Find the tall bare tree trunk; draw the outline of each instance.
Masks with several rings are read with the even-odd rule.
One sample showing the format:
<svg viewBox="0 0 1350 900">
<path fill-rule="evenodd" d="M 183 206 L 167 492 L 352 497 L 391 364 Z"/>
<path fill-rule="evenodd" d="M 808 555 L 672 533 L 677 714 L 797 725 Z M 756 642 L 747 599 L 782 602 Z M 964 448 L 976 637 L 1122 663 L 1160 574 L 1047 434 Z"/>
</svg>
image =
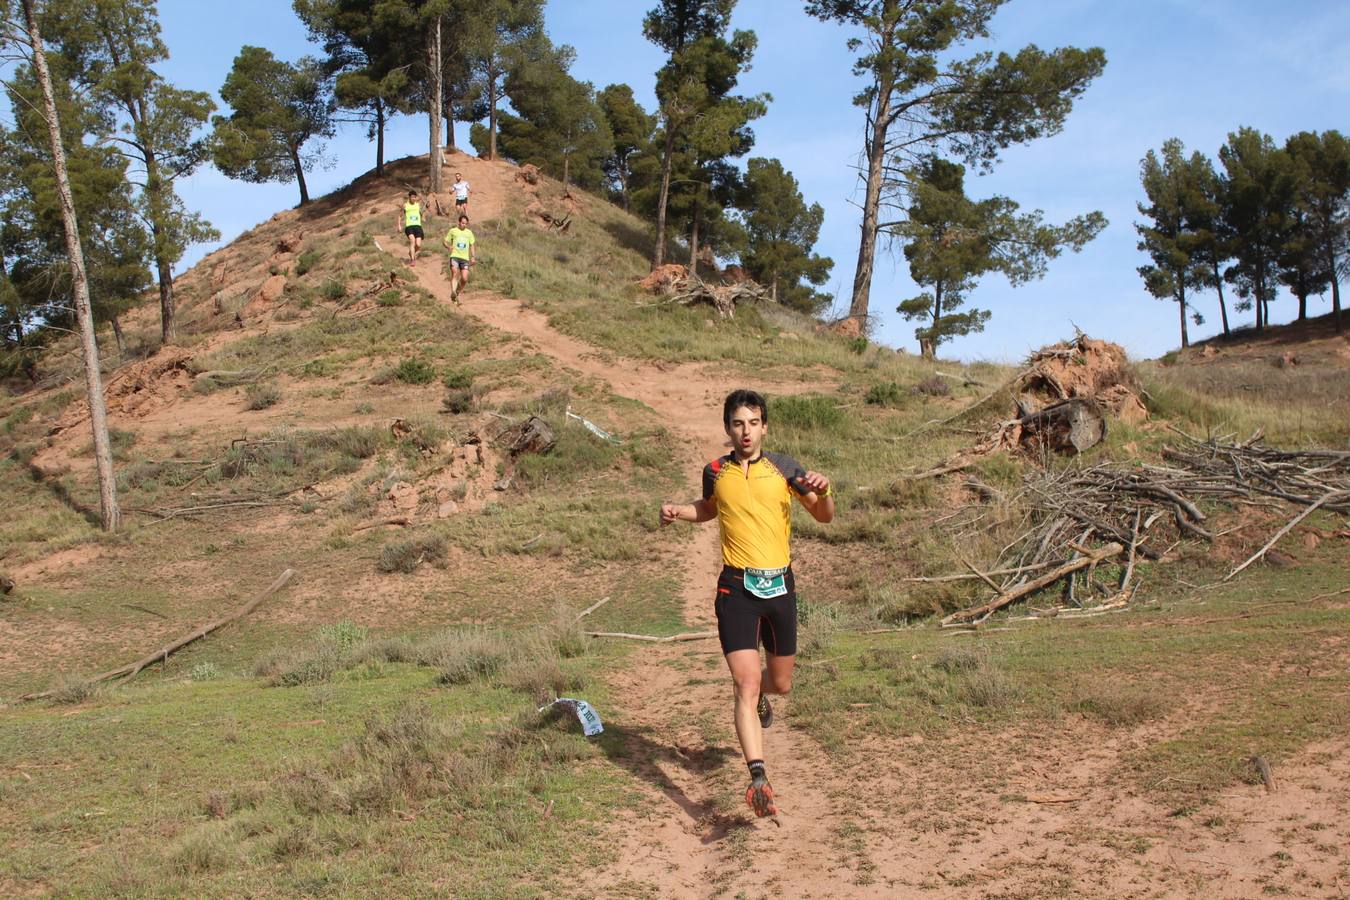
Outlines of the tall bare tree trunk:
<svg viewBox="0 0 1350 900">
<path fill-rule="evenodd" d="M 85 363 L 86 385 L 100 494 L 102 529 L 109 532 L 116 531 L 120 525 L 121 515 L 117 500 L 110 439 L 87 279 L 50 76 L 33 6 L 33 0 L 21 0 L 33 56 L 34 67 L 43 96 L 44 114 L 47 122 L 70 265 L 76 313 Z"/>
<path fill-rule="evenodd" d="M 300 207 L 309 202 L 309 197 L 307 189 L 307 185 L 304 176 L 303 164 L 299 155 L 299 146 L 297 145 L 290 148 L 294 171 L 297 179 L 300 196 Z"/>
<path fill-rule="evenodd" d="M 158 287 L 161 305 L 161 328 L 163 344 L 170 344 L 176 342 L 176 322 L 174 288 L 172 266 L 165 255 L 161 253 L 156 253 L 156 260 Z"/>
<path fill-rule="evenodd" d="M 385 128 L 386 120 L 383 102 L 377 98 L 375 106 L 376 118 L 376 150 L 377 154 L 376 165 L 376 176 L 383 176 L 384 172 L 385 140 Z"/>
<path fill-rule="evenodd" d="M 671 177 L 675 136 L 673 126 L 668 116 L 666 122 L 666 137 L 663 151 L 660 190 L 658 203 L 656 233 L 656 244 L 653 256 L 653 270 L 664 264 L 665 250 L 667 209 Z"/>
<path fill-rule="evenodd" d="M 887 73 L 882 76 L 878 85 L 875 113 L 871 125 L 871 133 L 865 137 L 865 151 L 867 158 L 867 174 L 858 258 L 848 317 L 860 320 L 859 324 L 865 326 L 869 312 L 871 282 L 873 275 L 879 225 L 880 200 L 883 183 L 887 136 L 892 114 L 891 101 L 893 78 Z"/>
<path fill-rule="evenodd" d="M 497 151 L 498 102 L 496 72 L 489 67 L 487 80 L 489 111 L 488 160 L 496 160 Z"/>
<path fill-rule="evenodd" d="M 689 245 L 690 251 L 689 273 L 696 276 L 699 250 L 699 231 L 701 216 L 701 207 L 700 198 L 696 195 L 693 210 Z"/>
<path fill-rule="evenodd" d="M 125 338 L 118 316 L 113 316 L 110 321 L 111 328 L 117 345 L 119 357 L 125 357 Z"/>
<path fill-rule="evenodd" d="M 1336 331 L 1340 334 L 1343 330 L 1340 293 L 1338 280 L 1333 273 L 1331 284 L 1332 289 L 1333 311 L 1333 315 Z"/>
<path fill-rule="evenodd" d="M 429 70 L 432 74 L 432 92 L 429 114 L 430 133 L 429 138 L 430 147 L 429 158 L 430 170 L 429 191 L 435 195 L 442 191 L 442 174 L 441 113 L 443 106 L 443 75 L 441 54 L 442 50 L 442 17 L 437 15 L 431 30 L 429 52 Z"/>
<path fill-rule="evenodd" d="M 1178 300 L 1180 324 L 1181 348 L 1185 349 L 1189 347 L 1188 331 L 1186 313 L 1186 303 L 1184 286 L 1180 290 L 1180 296 Z"/>
<path fill-rule="evenodd" d="M 1222 279 L 1217 262 L 1213 268 L 1221 313 L 1221 317 L 1224 337 L 1228 337 L 1230 333 L 1230 328 L 1222 284 Z"/>
</svg>

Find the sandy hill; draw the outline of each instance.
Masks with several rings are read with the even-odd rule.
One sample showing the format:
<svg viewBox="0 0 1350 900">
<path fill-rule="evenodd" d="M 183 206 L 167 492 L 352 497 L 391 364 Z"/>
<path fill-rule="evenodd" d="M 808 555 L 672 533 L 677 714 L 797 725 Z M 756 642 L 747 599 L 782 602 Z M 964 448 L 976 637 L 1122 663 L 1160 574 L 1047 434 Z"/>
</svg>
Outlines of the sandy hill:
<svg viewBox="0 0 1350 900">
<path fill-rule="evenodd" d="M 303 208 L 279 213 L 211 255 L 179 279 L 181 344 L 160 349 L 152 304 L 128 315 L 128 359 L 109 358 L 107 387 L 126 530 L 108 537 L 95 530 L 89 440 L 69 345 L 47 355 L 42 382 L 0 398 L 0 572 L 16 584 L 0 601 L 0 701 L 49 688 L 48 699 L 0 708 L 0 895 L 782 896 L 1325 895 L 1350 886 L 1350 829 L 1344 500 L 1333 494 L 1312 512 L 1270 493 L 1208 494 L 1166 472 L 1232 459 L 1310 492 L 1345 476 L 1345 346 L 1341 338 L 1197 349 L 1175 364 L 1129 364 L 1113 345 L 1084 338 L 1047 348 L 1024 368 L 933 363 L 828 332 L 770 304 L 743 305 L 732 319 L 641 289 L 651 229 L 600 199 L 502 164 L 453 155 L 446 168 L 468 176 L 480 263 L 459 304 L 450 298 L 434 214 L 422 263 L 405 266 L 395 216 L 408 187 L 422 188 L 425 160 L 403 159 Z M 658 503 L 697 496 L 702 464 L 725 450 L 720 398 L 743 383 L 771 394 L 771 444 L 832 477 L 842 510 L 834 524 L 794 523 L 803 630 L 796 684 L 766 742 L 783 813 L 772 822 L 747 815 L 723 661 L 708 633 L 719 554 L 713 527 L 657 527 Z M 1029 402 L 1116 400 L 1104 441 L 1077 458 L 1052 454 L 1019 416 Z M 120 684 L 91 685 L 87 676 L 139 658 L 256 597 L 287 568 L 297 574 L 243 617 Z M 1014 607 L 944 630 L 938 619 L 1023 587 L 1067 560 L 1079 569 Z M 591 700 L 607 729 L 588 741 L 567 717 L 540 716 L 538 705 L 561 694 Z M 1100 495 L 1148 472 L 1195 510 L 1150 485 L 1111 506 Z M 1226 575 L 1302 513 L 1269 556 L 1228 581 Z M 1137 533 L 1139 552 L 1087 562 L 1103 543 Z M 581 629 L 687 640 L 630 642 L 583 636 Z M 1260 428 L 1270 443 L 1315 455 L 1283 457 L 1246 440 Z M 1269 795 L 1253 756 L 1275 773 Z"/>
</svg>

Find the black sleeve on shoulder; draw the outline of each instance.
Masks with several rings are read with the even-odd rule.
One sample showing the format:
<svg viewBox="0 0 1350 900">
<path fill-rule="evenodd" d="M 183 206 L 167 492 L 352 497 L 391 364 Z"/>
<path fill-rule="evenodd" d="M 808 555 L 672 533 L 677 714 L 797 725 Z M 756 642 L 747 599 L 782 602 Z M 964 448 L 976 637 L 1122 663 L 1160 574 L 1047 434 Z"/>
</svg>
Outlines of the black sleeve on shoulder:
<svg viewBox="0 0 1350 900">
<path fill-rule="evenodd" d="M 710 463 L 704 466 L 702 477 L 702 500 L 708 500 L 713 496 L 717 473 L 715 467 L 716 463 Z"/>
<path fill-rule="evenodd" d="M 811 489 L 805 484 L 804 480 L 806 473 L 805 469 L 793 458 L 784 454 L 765 453 L 779 470 L 787 481 L 792 490 L 803 496 L 810 493 Z"/>
</svg>

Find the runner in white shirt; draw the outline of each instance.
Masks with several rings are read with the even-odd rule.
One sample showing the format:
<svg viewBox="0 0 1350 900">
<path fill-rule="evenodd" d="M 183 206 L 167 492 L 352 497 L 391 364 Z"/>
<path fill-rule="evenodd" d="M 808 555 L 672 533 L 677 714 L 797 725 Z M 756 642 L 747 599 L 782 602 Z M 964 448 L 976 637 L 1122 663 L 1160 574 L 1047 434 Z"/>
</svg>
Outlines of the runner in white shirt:
<svg viewBox="0 0 1350 900">
<path fill-rule="evenodd" d="M 456 172 L 455 179 L 455 183 L 451 186 L 454 192 L 455 200 L 456 212 L 462 214 L 467 212 L 470 189 L 469 183 L 465 181 L 462 174 Z"/>
</svg>

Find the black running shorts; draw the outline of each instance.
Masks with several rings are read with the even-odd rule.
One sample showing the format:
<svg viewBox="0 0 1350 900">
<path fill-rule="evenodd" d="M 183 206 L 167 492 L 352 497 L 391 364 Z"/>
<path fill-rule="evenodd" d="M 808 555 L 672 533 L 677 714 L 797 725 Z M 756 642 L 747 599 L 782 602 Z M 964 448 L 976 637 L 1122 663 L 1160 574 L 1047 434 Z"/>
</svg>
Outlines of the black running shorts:
<svg viewBox="0 0 1350 900">
<path fill-rule="evenodd" d="M 724 567 L 717 583 L 715 606 L 719 639 L 724 654 L 739 650 L 757 650 L 761 642 L 768 653 L 780 656 L 796 655 L 797 624 L 795 580 L 790 567 L 786 574 L 787 594 L 773 599 L 760 599 L 745 589 L 743 569 Z"/>
<path fill-rule="evenodd" d="M 404 230 L 405 235 L 415 237 L 419 239 L 424 239 L 424 234 L 423 227 L 419 225 L 413 225 L 409 226 L 406 226 Z"/>
<path fill-rule="evenodd" d="M 451 257 L 449 260 L 449 264 L 452 270 L 456 269 L 461 270 L 468 270 L 471 264 L 471 260 L 455 257 Z"/>
</svg>

